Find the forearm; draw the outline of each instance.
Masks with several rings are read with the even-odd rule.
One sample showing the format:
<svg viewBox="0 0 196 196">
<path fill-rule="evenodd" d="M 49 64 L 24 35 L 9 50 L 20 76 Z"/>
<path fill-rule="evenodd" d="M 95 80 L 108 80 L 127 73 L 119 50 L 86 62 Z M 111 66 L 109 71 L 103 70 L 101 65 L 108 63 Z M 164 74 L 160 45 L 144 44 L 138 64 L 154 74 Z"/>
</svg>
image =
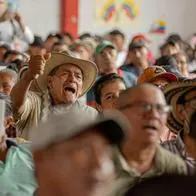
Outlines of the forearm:
<svg viewBox="0 0 196 196">
<path fill-rule="evenodd" d="M 23 78 L 21 79 L 20 80 L 13 88 L 11 92 L 11 97 L 12 101 L 13 109 L 15 112 L 20 111 L 22 107 L 25 102 L 26 95 L 29 90 L 31 84 L 33 80 L 33 77 L 27 72 Z"/>
</svg>

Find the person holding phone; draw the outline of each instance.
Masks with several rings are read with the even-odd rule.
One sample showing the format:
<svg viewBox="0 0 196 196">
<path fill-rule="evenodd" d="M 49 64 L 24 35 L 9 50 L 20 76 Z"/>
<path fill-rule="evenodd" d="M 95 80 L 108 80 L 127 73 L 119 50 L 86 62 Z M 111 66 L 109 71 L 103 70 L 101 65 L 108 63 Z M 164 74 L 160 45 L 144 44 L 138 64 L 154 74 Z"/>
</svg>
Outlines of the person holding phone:
<svg viewBox="0 0 196 196">
<path fill-rule="evenodd" d="M 34 36 L 31 30 L 25 25 L 24 20 L 24 19 L 21 14 L 17 11 L 18 5 L 18 1 L 16 0 L 0 0 L 0 7 L 2 8 L 2 12 L 0 16 L 0 42 L 4 43 L 9 44 L 15 49 L 23 50 L 21 49 L 23 48 L 16 48 L 19 46 L 16 46 L 15 41 L 17 39 L 21 40 L 22 41 L 27 44 L 31 44 L 34 40 Z"/>
</svg>

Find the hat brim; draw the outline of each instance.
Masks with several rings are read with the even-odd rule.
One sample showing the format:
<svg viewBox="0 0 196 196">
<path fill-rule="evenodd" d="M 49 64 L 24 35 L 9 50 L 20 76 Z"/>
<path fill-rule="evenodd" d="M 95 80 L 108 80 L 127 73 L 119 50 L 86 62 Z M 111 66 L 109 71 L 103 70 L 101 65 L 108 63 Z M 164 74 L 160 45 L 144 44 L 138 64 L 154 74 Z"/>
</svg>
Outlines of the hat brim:
<svg viewBox="0 0 196 196">
<path fill-rule="evenodd" d="M 171 73 L 167 72 L 166 73 L 162 73 L 157 75 L 157 76 L 152 79 L 152 81 L 155 79 L 159 78 L 163 78 L 170 82 L 174 82 L 178 80 L 177 76 Z"/>
<path fill-rule="evenodd" d="M 192 89 L 195 89 L 196 87 L 196 80 L 185 80 L 187 81 L 183 81 L 170 83 L 163 87 L 163 91 L 167 102 L 169 105 L 172 105 L 173 110 L 169 113 L 168 118 L 167 124 L 171 131 L 175 133 L 178 133 L 183 130 L 183 123 L 179 117 L 180 115 L 177 113 L 176 108 L 178 100 L 181 96 Z"/>
<path fill-rule="evenodd" d="M 47 78 L 51 71 L 55 68 L 61 65 L 71 64 L 75 65 L 79 68 L 80 68 L 83 74 L 83 84 L 82 93 L 79 95 L 81 96 L 85 94 L 92 86 L 94 83 L 96 79 L 97 73 L 98 72 L 96 64 L 90 61 L 88 61 L 70 56 L 62 53 L 52 53 L 51 57 L 46 63 L 44 73 L 37 78 L 36 81 L 37 84 L 39 88 L 43 93 L 47 91 Z"/>
</svg>

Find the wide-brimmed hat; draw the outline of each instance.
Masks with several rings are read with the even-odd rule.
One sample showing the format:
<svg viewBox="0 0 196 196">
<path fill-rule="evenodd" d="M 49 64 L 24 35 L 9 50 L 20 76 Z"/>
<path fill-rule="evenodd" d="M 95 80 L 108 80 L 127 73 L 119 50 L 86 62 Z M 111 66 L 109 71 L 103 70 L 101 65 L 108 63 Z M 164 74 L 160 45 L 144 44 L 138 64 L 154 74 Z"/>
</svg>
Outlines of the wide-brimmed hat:
<svg viewBox="0 0 196 196">
<path fill-rule="evenodd" d="M 82 92 L 80 96 L 84 95 L 92 86 L 94 83 L 96 79 L 97 73 L 97 68 L 96 64 L 90 61 L 85 60 L 78 58 L 76 58 L 70 55 L 68 55 L 64 53 L 57 53 L 54 52 L 51 54 L 51 58 L 47 61 L 45 66 L 44 73 L 38 77 L 36 81 L 39 88 L 43 93 L 46 92 L 47 88 L 47 77 L 51 72 L 53 69 L 61 65 L 71 64 L 75 65 L 79 68 L 81 69 L 83 76 L 83 85 Z"/>
<path fill-rule="evenodd" d="M 69 140 L 91 129 L 95 130 L 101 134 L 112 144 L 119 144 L 125 137 L 128 127 L 129 129 L 129 124 L 125 117 L 121 113 L 116 111 L 108 112 L 96 119 L 91 117 L 88 112 L 80 113 L 77 111 L 70 111 L 62 115 L 58 115 L 52 116 L 45 122 L 40 123 L 40 125 L 32 131 L 31 139 L 32 143 L 32 149 L 35 150 L 46 148 L 52 144 Z"/>
<path fill-rule="evenodd" d="M 172 106 L 172 110 L 168 117 L 168 121 L 167 123 L 170 130 L 176 133 L 178 133 L 181 131 L 183 131 L 184 126 L 184 122 L 181 120 L 180 115 L 177 110 L 177 104 L 181 104 L 179 103 L 182 97 L 187 93 L 193 90 L 196 90 L 196 79 L 192 80 L 187 79 L 187 80 L 170 83 L 163 87 L 163 92 L 164 92 L 167 103 Z"/>
<path fill-rule="evenodd" d="M 177 81 L 177 79 L 176 75 L 173 74 L 169 72 L 165 72 L 167 71 L 163 68 L 159 66 L 151 66 L 147 68 L 146 68 L 139 78 L 138 79 L 138 83 L 143 83 L 150 82 L 156 79 L 157 78 L 163 78 L 167 80 L 168 82 L 172 82 Z"/>
</svg>

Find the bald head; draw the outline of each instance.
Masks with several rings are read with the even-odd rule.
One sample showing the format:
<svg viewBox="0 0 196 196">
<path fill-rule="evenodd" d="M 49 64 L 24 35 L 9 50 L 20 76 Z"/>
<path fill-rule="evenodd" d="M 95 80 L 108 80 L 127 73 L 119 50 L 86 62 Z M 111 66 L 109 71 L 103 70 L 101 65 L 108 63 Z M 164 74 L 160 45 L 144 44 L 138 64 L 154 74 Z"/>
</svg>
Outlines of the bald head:
<svg viewBox="0 0 196 196">
<path fill-rule="evenodd" d="M 142 84 L 131 88 L 129 88 L 121 93 L 119 98 L 117 101 L 117 108 L 120 109 L 126 107 L 126 105 L 136 101 L 137 102 L 143 101 L 147 101 L 147 103 L 150 99 L 154 103 L 166 104 L 166 101 L 163 92 L 157 87 L 151 84 Z"/>
</svg>

